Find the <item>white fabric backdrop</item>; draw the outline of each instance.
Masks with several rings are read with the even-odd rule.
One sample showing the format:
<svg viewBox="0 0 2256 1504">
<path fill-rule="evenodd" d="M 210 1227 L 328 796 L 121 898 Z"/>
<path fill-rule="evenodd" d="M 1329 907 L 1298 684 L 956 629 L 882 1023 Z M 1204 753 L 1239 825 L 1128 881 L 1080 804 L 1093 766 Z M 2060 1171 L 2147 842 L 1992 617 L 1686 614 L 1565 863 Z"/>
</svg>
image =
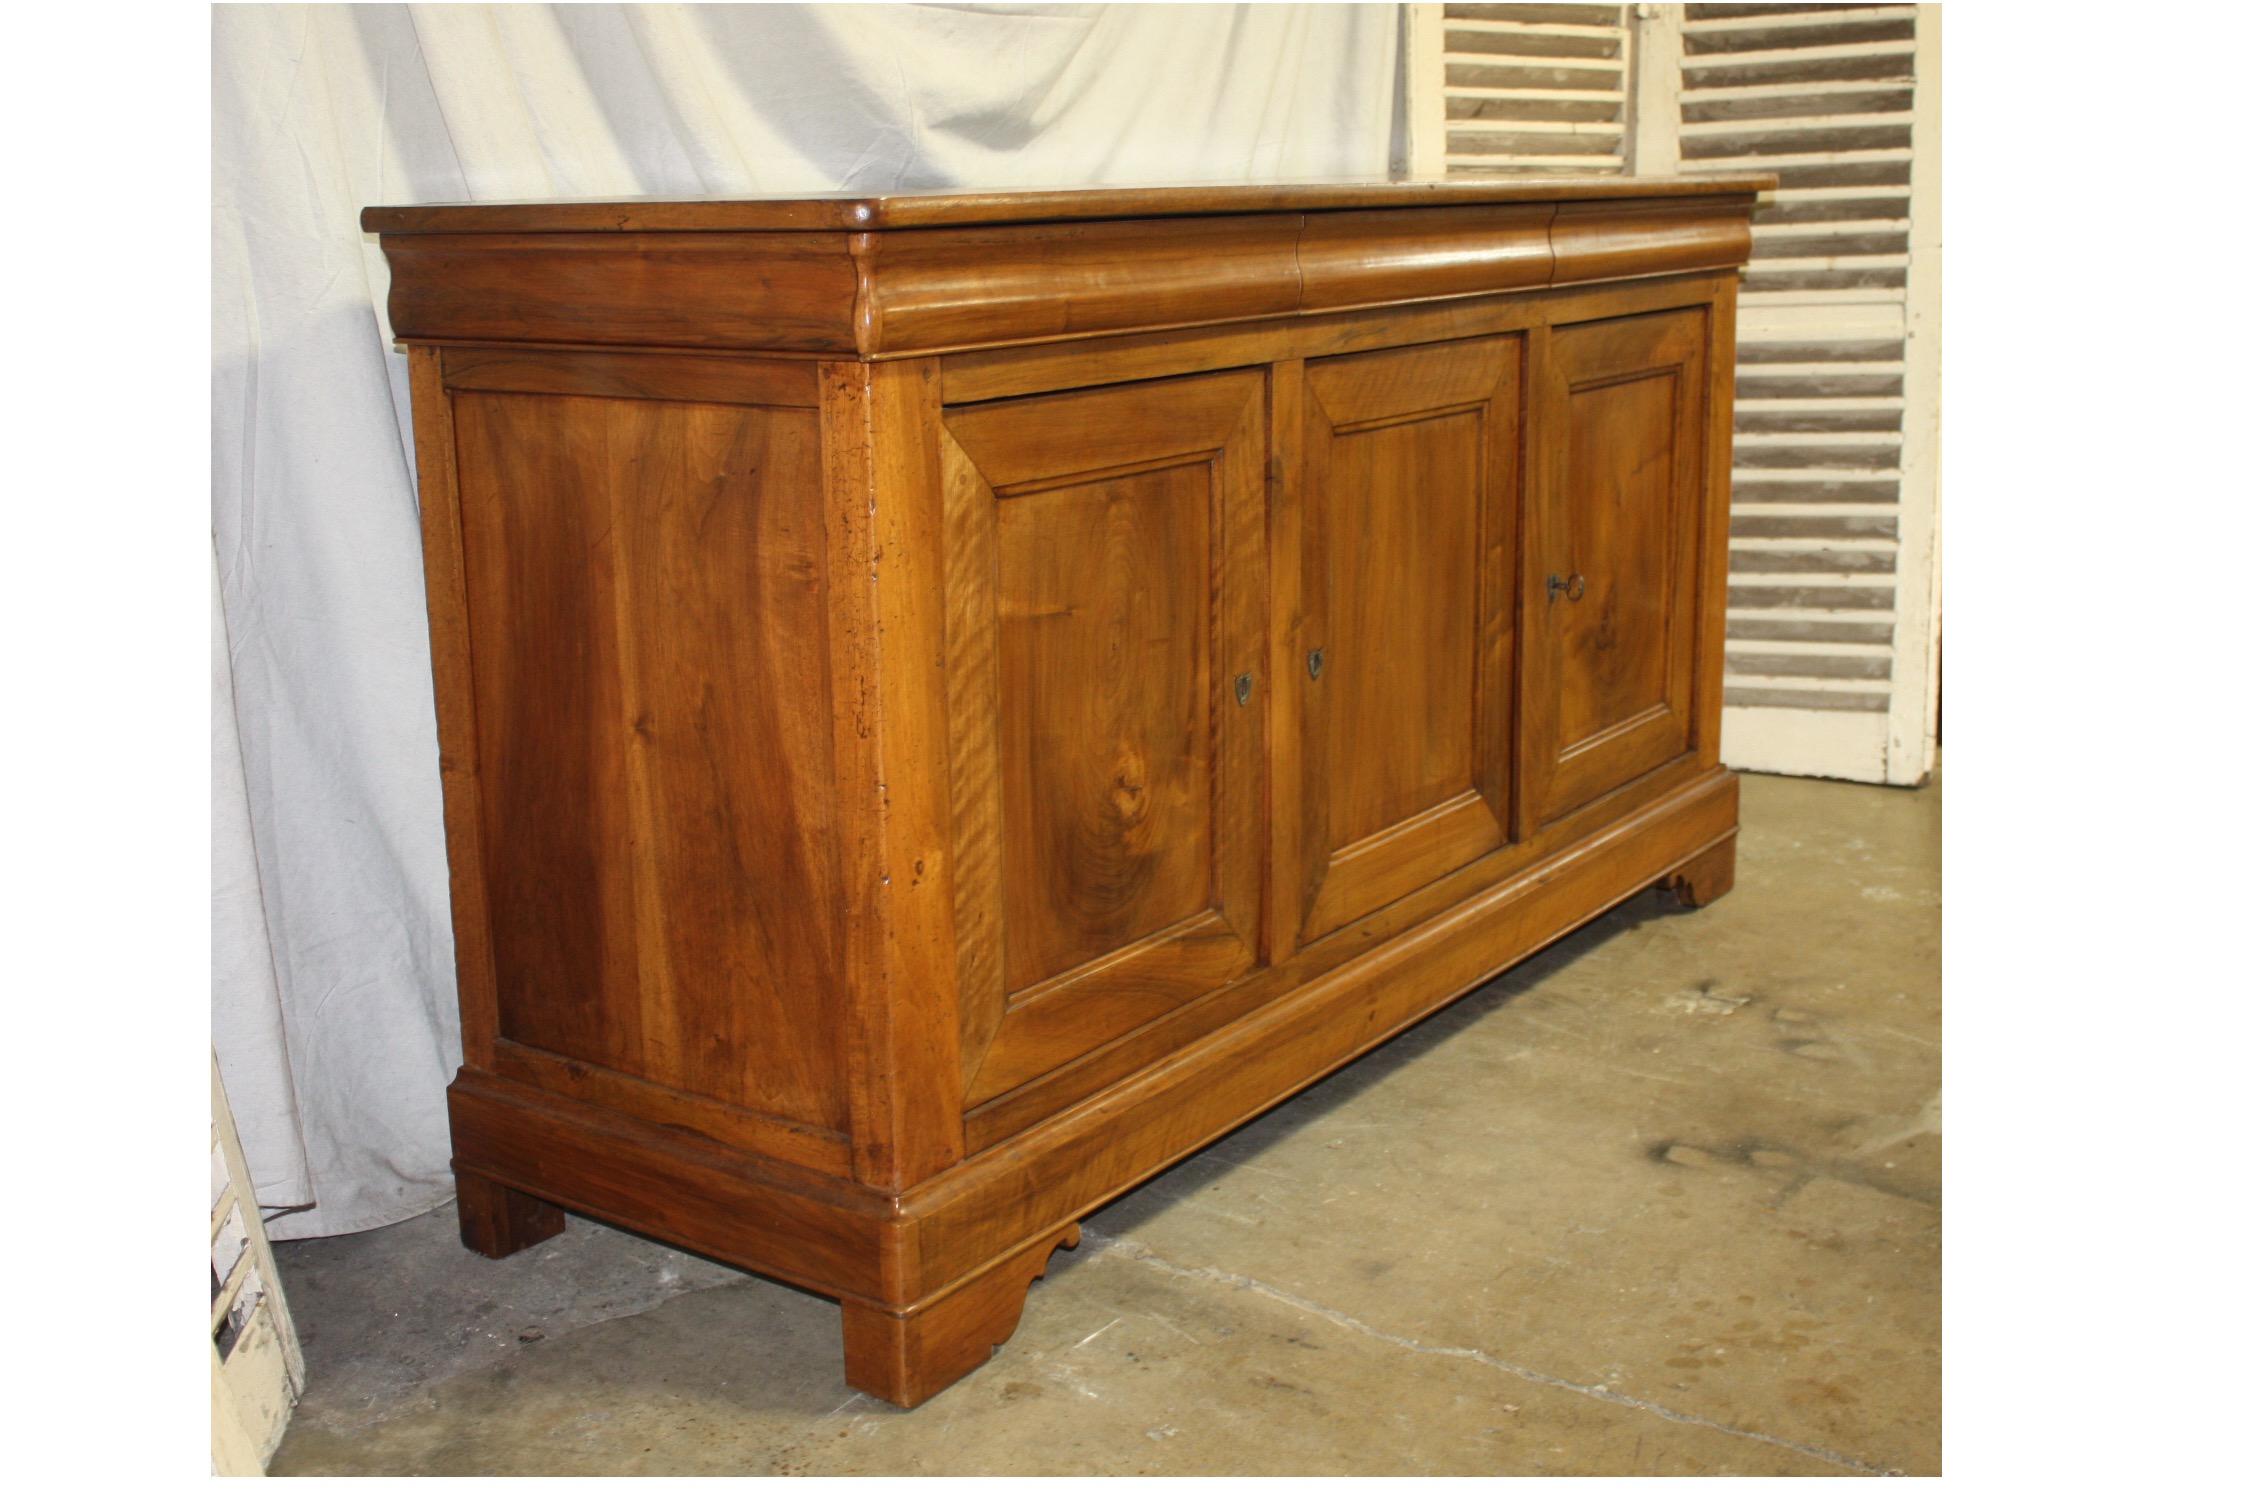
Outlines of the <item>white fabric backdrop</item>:
<svg viewBox="0 0 2256 1504">
<path fill-rule="evenodd" d="M 214 10 L 213 1035 L 261 1200 L 282 1238 L 353 1232 L 422 1212 L 451 1196 L 442 1088 L 460 1060 L 405 374 L 382 318 L 385 267 L 356 218 L 364 204 L 425 201 L 1233 181 L 1384 174 L 1394 131 L 1397 21 L 1395 6 L 632 6 L 220 6 Z"/>
</svg>

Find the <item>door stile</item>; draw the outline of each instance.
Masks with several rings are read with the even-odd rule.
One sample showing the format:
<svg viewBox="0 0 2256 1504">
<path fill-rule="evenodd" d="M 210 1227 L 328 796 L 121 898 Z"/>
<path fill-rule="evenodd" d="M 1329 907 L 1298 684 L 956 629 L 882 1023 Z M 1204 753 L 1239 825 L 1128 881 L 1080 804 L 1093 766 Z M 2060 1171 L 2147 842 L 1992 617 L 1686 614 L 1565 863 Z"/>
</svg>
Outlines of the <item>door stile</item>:
<svg viewBox="0 0 2256 1504">
<path fill-rule="evenodd" d="M 1739 282 L 1735 276 L 1718 279 L 1712 302 L 1707 305 L 1707 339 L 1710 361 L 1707 373 L 1704 490 L 1701 505 L 1694 661 L 1697 666 L 1693 710 L 1695 763 L 1704 769 L 1720 764 L 1729 562 L 1737 340 L 1717 334 L 1735 329 Z"/>
<path fill-rule="evenodd" d="M 943 424 L 935 432 L 941 456 L 947 606 L 945 633 L 954 903 L 958 950 L 960 1073 L 966 1093 L 1002 1021 L 1001 1011 L 981 1004 L 1004 995 L 1002 914 L 998 896 L 1003 878 L 997 651 L 997 521 L 994 500 L 973 463 Z"/>
<path fill-rule="evenodd" d="M 1212 743 L 1221 753 L 1213 784 L 1214 824 L 1218 845 L 1213 904 L 1259 966 L 1270 961 L 1264 906 L 1269 763 L 1264 711 L 1268 700 L 1262 680 L 1270 617 L 1266 517 L 1268 493 L 1268 394 L 1265 383 L 1243 410 L 1211 462 L 1214 651 L 1220 654 L 1210 666 Z M 1246 704 L 1237 702 L 1236 685 L 1240 675 L 1250 679 Z"/>
<path fill-rule="evenodd" d="M 1535 836 L 1551 780 L 1551 750 L 1557 739 L 1558 703 L 1558 666 L 1540 613 L 1545 609 L 1544 561 L 1555 553 L 1552 499 L 1559 484 L 1558 436 L 1565 431 L 1564 383 L 1553 351 L 1553 328 L 1546 317 L 1529 329 L 1528 484 L 1523 496 L 1522 551 L 1519 572 L 1519 617 L 1521 628 L 1520 714 L 1515 759 L 1518 770 L 1514 836 L 1523 842 Z"/>
<path fill-rule="evenodd" d="M 1300 357 L 1278 361 L 1270 367 L 1268 444 L 1269 654 L 1266 697 L 1269 714 L 1269 858 L 1266 876 L 1265 926 L 1272 965 L 1295 954 L 1307 895 L 1300 880 L 1304 846 L 1305 781 L 1309 776 L 1305 747 L 1305 680 L 1298 671 L 1303 630 L 1303 438 L 1306 365 Z"/>
<path fill-rule="evenodd" d="M 1478 523 L 1481 554 L 1478 573 L 1480 632 L 1476 642 L 1475 714 L 1481 743 L 1493 752 L 1479 762 L 1477 786 L 1509 843 L 1517 841 L 1521 799 L 1514 732 L 1520 716 L 1518 663 L 1521 653 L 1518 625 L 1519 561 L 1524 555 L 1527 456 L 1529 452 L 1529 346 L 1525 337 L 1510 342 L 1510 358 L 1516 365 L 1507 378 L 1508 399 L 1493 405 L 1484 429 L 1486 486 Z"/>
</svg>

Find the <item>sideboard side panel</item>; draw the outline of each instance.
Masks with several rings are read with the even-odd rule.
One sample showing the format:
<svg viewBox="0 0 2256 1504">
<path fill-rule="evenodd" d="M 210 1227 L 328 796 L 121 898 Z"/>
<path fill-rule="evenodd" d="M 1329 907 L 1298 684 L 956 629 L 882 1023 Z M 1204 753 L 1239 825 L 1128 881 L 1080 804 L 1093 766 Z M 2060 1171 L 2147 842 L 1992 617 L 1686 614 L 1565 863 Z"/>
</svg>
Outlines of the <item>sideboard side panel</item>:
<svg viewBox="0 0 2256 1504">
<path fill-rule="evenodd" d="M 499 1009 L 485 898 L 470 634 L 464 594 L 461 523 L 451 405 L 444 384 L 439 350 L 417 345 L 408 351 L 425 579 L 436 709 L 463 1049 L 466 1064 L 473 1070 L 492 1070 Z"/>
<path fill-rule="evenodd" d="M 811 406 L 562 393 L 517 380 L 444 392 L 454 482 L 429 491 L 459 498 L 460 584 L 451 639 L 469 658 L 441 697 L 450 753 L 474 759 L 475 799 L 455 825 L 458 906 L 483 909 L 485 963 L 466 950 L 462 974 L 476 987 L 491 976 L 491 1005 L 464 995 L 482 1016 L 476 1067 L 502 1062 L 584 1093 L 602 1090 L 687 1122 L 747 1115 L 841 1137 L 848 1123 L 841 1056 L 846 943 L 832 721 L 829 603 L 818 412 Z"/>
</svg>

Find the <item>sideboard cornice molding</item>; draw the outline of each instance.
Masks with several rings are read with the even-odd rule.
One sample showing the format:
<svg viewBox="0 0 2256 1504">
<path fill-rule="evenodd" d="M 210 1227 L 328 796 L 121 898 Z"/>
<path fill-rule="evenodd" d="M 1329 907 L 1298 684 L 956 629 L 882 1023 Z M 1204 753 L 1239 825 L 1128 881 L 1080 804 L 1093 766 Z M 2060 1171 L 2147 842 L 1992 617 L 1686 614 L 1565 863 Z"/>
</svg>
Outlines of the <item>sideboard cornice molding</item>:
<svg viewBox="0 0 2256 1504">
<path fill-rule="evenodd" d="M 980 220 L 897 207 L 868 210 L 873 229 L 741 229 L 725 204 L 656 205 L 615 215 L 610 229 L 583 228 L 598 206 L 556 206 L 549 220 L 512 205 L 367 210 L 363 226 L 380 232 L 393 277 L 389 308 L 395 334 L 409 342 L 607 346 L 888 359 L 1416 303 L 1740 266 L 1751 250 L 1748 209 L 1768 177 L 1666 180 L 1656 197 L 1599 191 L 1600 184 L 1509 184 L 1484 196 L 1410 195 L 1411 207 L 1329 206 L 1194 215 L 1171 206 L 1220 198 L 1220 189 L 1021 196 L 1021 201 L 1095 198 L 1144 208 L 1139 217 L 1065 217 L 1037 205 L 1036 217 Z M 945 202 L 1000 203 L 1007 195 L 949 196 Z M 830 217 L 851 217 L 848 206 L 816 199 Z M 772 203 L 763 223 L 795 222 Z M 1244 194 L 1255 205 L 1277 196 Z"/>
</svg>

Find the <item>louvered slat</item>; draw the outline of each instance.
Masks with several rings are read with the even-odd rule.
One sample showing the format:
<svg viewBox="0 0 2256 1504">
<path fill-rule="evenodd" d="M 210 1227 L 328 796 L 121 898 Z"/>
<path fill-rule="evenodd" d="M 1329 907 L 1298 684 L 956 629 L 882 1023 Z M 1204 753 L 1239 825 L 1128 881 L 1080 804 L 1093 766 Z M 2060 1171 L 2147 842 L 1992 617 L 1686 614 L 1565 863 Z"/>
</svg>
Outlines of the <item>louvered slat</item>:
<svg viewBox="0 0 2256 1504">
<path fill-rule="evenodd" d="M 1630 41 L 1626 7 L 1582 5 L 1446 5 L 1442 7 L 1443 86 L 1446 127 L 1445 170 L 1454 174 L 1478 174 L 1507 169 L 1546 168 L 1599 173 L 1623 171 L 1627 153 L 1627 89 Z"/>
</svg>

